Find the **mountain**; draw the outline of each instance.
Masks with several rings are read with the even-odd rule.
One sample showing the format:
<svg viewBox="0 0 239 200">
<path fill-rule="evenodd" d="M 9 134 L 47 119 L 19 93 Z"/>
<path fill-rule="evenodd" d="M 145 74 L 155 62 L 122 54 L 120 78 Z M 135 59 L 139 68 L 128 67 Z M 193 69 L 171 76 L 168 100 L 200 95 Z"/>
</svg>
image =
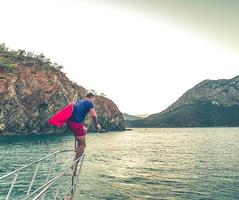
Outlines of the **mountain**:
<svg viewBox="0 0 239 200">
<path fill-rule="evenodd" d="M 128 113 L 123 113 L 124 120 L 127 121 L 129 121 L 141 119 L 143 118 L 137 116 L 126 114 Z"/>
<path fill-rule="evenodd" d="M 67 131 L 67 127 L 61 128 L 55 127 L 48 125 L 47 120 L 53 116 L 58 110 L 65 106 L 77 96 L 79 99 L 84 98 L 87 93 L 86 89 L 69 80 L 63 72 L 61 72 L 62 66 L 57 65 L 56 63 L 52 64 L 50 60 L 46 58 L 43 54 L 37 55 L 20 50 L 16 51 L 8 50 L 4 45 L 0 45 L 0 135 L 42 134 L 59 133 L 64 133 Z M 114 130 L 116 131 L 125 130 L 125 125 L 122 113 L 118 109 L 114 102 L 107 98 L 102 96 L 96 96 L 96 101 L 95 103 L 99 121 L 103 129 L 110 131 Z M 88 115 L 86 123 L 90 131 L 93 131 L 92 121 Z"/>
<path fill-rule="evenodd" d="M 159 113 L 151 115 L 148 117 L 141 120 L 132 121 L 131 126 L 138 127 L 204 127 L 227 126 L 239 126 L 239 75 L 231 79 L 209 80 L 205 80 L 200 83 L 185 93 L 174 103 L 165 110 Z"/>
<path fill-rule="evenodd" d="M 137 120 L 142 119 L 142 117 L 138 117 L 133 115 L 130 115 L 126 113 L 123 113 L 123 115 L 126 127 L 131 127 L 131 122 Z"/>
</svg>

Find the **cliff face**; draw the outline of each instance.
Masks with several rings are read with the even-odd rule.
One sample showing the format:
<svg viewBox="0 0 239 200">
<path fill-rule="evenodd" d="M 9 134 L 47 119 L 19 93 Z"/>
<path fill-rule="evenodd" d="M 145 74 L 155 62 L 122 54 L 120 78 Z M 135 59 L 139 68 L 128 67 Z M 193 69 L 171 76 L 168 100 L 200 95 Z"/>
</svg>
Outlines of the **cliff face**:
<svg viewBox="0 0 239 200">
<path fill-rule="evenodd" d="M 174 103 L 161 113 L 154 114 L 142 120 L 138 120 L 133 122 L 131 126 L 161 127 L 179 127 L 212 126 L 239 126 L 239 76 L 237 76 L 232 79 L 212 80 L 206 80 L 200 83 L 188 91 L 184 94 Z"/>
<path fill-rule="evenodd" d="M 51 117 L 61 108 L 65 106 L 74 99 L 77 93 L 78 98 L 84 98 L 87 92 L 84 88 L 70 81 L 60 70 L 53 67 L 49 67 L 46 63 L 38 62 L 32 62 L 33 58 L 22 57 L 20 58 L 9 53 L 4 52 L 0 52 L 0 131 L 0 135 L 27 134 L 33 134 L 64 133 L 67 128 L 59 128 L 48 125 L 47 120 Z M 113 102 L 105 97 L 97 96 L 95 104 L 99 116 L 99 120 L 103 129 L 110 131 L 111 130 L 124 130 L 125 128 L 123 117 L 121 113 Z M 86 123 L 92 131 L 91 120 L 88 119 Z M 6 62 L 10 60 L 12 62 Z"/>
</svg>

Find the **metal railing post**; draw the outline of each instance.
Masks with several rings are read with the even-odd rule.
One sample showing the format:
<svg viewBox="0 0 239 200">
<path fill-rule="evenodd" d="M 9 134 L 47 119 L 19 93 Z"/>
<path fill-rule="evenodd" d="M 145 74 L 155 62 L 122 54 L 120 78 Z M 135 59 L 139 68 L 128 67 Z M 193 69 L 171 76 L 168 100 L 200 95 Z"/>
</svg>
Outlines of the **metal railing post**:
<svg viewBox="0 0 239 200">
<path fill-rule="evenodd" d="M 59 192 L 60 191 L 60 187 L 61 187 L 63 181 L 63 177 L 62 177 L 57 190 L 55 195 L 54 200 L 56 200 Z"/>
<path fill-rule="evenodd" d="M 10 195 L 14 186 L 19 173 L 21 172 L 18 172 L 15 176 L 12 183 L 7 195 L 6 200 L 8 200 L 10 197 Z"/>
<path fill-rule="evenodd" d="M 51 163 L 50 169 L 49 169 L 46 181 L 45 182 L 45 183 L 48 182 L 51 172 L 53 166 L 56 156 L 55 154 L 54 157 Z M 43 195 L 42 200 L 44 200 L 47 192 Z"/>
<path fill-rule="evenodd" d="M 36 174 L 37 174 L 38 169 L 40 165 L 41 161 L 39 162 L 38 163 L 33 176 L 28 190 L 27 193 L 28 196 L 30 192 L 34 181 L 35 179 Z"/>
</svg>

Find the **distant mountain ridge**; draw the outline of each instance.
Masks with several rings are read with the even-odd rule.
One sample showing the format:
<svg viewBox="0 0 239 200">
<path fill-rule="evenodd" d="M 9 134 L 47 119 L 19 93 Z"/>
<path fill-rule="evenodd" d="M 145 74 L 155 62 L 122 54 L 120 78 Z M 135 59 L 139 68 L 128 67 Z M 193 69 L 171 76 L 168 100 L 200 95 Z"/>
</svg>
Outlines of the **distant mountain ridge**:
<svg viewBox="0 0 239 200">
<path fill-rule="evenodd" d="M 130 127 L 131 126 L 131 122 L 137 120 L 142 119 L 142 117 L 138 117 L 133 115 L 130 115 L 126 113 L 122 113 L 123 115 L 123 116 L 125 123 L 126 127 Z"/>
<path fill-rule="evenodd" d="M 129 120 L 129 121 L 141 119 L 143 118 L 139 117 L 125 113 L 122 113 L 124 118 L 124 120 Z"/>
<path fill-rule="evenodd" d="M 229 126 L 239 126 L 239 75 L 231 79 L 205 80 L 198 84 L 194 87 L 182 95 L 176 102 L 171 105 L 165 110 L 159 113 L 151 115 L 145 119 L 137 120 L 131 123 L 131 126 L 142 127 L 188 127 Z"/>
</svg>

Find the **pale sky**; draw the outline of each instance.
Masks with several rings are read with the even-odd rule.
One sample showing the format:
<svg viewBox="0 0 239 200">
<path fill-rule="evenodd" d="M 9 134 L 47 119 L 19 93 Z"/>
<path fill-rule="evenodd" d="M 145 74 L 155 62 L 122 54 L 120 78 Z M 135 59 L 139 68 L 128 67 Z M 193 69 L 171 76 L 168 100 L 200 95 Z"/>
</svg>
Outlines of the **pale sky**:
<svg viewBox="0 0 239 200">
<path fill-rule="evenodd" d="M 5 43 L 10 49 L 22 49 L 36 53 L 43 53 L 53 61 L 64 66 L 63 71 L 67 74 L 68 78 L 88 89 L 92 89 L 106 94 L 106 96 L 114 101 L 122 112 L 126 112 L 130 114 L 150 114 L 162 111 L 175 101 L 186 91 L 205 79 L 212 79 L 231 78 L 239 74 L 239 61 L 238 36 L 233 37 L 238 30 L 237 22 L 232 21 L 238 17 L 232 9 L 231 15 L 229 10 L 236 6 L 227 7 L 215 6 L 213 10 L 208 11 L 210 7 L 206 5 L 199 7 L 195 4 L 196 0 L 191 0 L 191 8 L 187 14 L 187 4 L 168 4 L 155 4 L 155 0 L 149 0 L 148 4 L 139 0 L 135 5 L 133 0 L 125 1 L 87 0 L 0 0 L 0 28 L 0 43 Z M 195 8 L 200 12 L 202 18 L 196 13 Z M 176 3 L 172 0 L 167 2 Z M 181 11 L 185 15 L 180 15 Z M 219 3 L 224 1 L 218 0 Z"/>
</svg>

